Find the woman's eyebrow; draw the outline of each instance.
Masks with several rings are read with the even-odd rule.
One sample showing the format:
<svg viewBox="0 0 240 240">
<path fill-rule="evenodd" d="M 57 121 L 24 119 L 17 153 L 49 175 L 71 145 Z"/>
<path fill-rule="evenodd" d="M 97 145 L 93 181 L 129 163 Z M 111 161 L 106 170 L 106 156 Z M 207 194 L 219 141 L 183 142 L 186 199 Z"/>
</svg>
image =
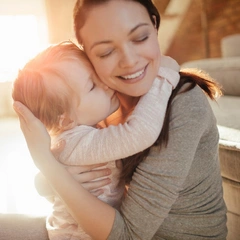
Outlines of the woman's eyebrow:
<svg viewBox="0 0 240 240">
<path fill-rule="evenodd" d="M 91 50 L 96 46 L 102 44 L 108 44 L 112 42 L 111 40 L 102 40 L 104 41 L 99 41 L 94 43 L 91 47 L 90 50 Z M 140 27 L 144 26 L 148 26 L 150 24 L 146 23 L 141 23 L 139 24 L 129 31 L 128 36 L 130 35 Z"/>
<path fill-rule="evenodd" d="M 91 50 L 96 46 L 102 44 L 107 44 L 113 42 L 109 40 L 103 40 L 105 41 L 100 41 L 96 42 L 91 46 L 90 50 Z"/>
<path fill-rule="evenodd" d="M 148 26 L 150 24 L 146 23 L 141 23 L 139 24 L 132 29 L 130 31 L 128 35 L 129 36 L 130 35 L 140 27 L 144 26 Z"/>
</svg>

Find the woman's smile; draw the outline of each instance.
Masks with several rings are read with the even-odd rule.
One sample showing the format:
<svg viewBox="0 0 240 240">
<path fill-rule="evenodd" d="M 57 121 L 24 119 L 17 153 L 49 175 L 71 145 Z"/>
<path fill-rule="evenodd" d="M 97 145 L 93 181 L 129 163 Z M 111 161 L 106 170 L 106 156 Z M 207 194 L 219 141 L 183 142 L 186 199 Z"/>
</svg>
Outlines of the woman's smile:
<svg viewBox="0 0 240 240">
<path fill-rule="evenodd" d="M 124 82 L 129 83 L 134 83 L 138 81 L 140 81 L 144 78 L 146 74 L 146 70 L 148 65 L 146 66 L 142 69 L 133 73 L 128 74 L 120 76 L 118 77 L 122 80 L 124 80 Z"/>
</svg>

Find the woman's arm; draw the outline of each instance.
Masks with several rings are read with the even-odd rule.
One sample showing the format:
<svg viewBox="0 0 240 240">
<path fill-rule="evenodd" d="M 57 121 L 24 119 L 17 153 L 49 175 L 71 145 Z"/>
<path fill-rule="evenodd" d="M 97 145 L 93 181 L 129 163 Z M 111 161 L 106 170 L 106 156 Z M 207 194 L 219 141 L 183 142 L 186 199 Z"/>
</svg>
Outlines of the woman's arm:
<svg viewBox="0 0 240 240">
<path fill-rule="evenodd" d="M 47 179 L 48 181 L 61 198 L 72 215 L 82 228 L 94 238 L 92 239 L 106 239 L 112 227 L 115 216 L 115 209 L 99 200 L 82 187 L 54 157 L 50 149 L 50 137 L 41 121 L 36 118 L 26 107 L 19 102 L 14 102 L 13 106 L 19 117 L 21 129 L 24 135 L 31 155 L 35 164 Z"/>
</svg>

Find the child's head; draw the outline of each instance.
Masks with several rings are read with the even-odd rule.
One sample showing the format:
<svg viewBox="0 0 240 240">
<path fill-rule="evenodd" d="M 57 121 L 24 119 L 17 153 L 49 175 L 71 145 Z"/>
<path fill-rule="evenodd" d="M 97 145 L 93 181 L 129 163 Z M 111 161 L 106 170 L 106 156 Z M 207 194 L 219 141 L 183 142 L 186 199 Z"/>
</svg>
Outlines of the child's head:
<svg viewBox="0 0 240 240">
<path fill-rule="evenodd" d="M 92 66 L 86 56 L 84 52 L 79 49 L 76 45 L 71 42 L 65 42 L 51 46 L 39 54 L 33 59 L 27 63 L 19 73 L 14 83 L 12 96 L 15 101 L 20 101 L 30 109 L 36 117 L 40 119 L 45 125 L 51 134 L 55 134 L 81 124 L 90 125 L 94 125 L 105 118 L 117 109 L 119 103 L 117 98 L 111 89 L 104 90 L 101 86 Z"/>
</svg>

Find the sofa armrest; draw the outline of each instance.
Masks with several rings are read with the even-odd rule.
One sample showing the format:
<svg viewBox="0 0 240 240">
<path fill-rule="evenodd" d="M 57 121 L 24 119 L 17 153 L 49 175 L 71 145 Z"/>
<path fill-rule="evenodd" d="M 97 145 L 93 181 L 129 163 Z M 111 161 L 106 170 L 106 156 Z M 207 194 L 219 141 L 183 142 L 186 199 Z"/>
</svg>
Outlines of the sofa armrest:
<svg viewBox="0 0 240 240">
<path fill-rule="evenodd" d="M 186 62 L 181 65 L 182 68 L 197 68 L 205 71 L 218 82 L 219 82 L 222 87 L 223 87 L 223 91 L 224 95 L 240 96 L 240 57 L 231 57 L 227 58 L 213 58 L 197 60 Z"/>
</svg>

